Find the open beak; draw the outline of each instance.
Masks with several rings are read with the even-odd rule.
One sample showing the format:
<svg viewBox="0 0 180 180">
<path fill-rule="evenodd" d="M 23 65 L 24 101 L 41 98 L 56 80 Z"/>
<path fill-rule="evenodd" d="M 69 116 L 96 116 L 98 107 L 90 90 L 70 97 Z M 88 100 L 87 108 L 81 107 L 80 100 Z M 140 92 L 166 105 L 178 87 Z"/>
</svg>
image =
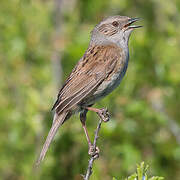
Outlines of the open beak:
<svg viewBox="0 0 180 180">
<path fill-rule="evenodd" d="M 141 18 L 133 18 L 129 19 L 127 24 L 125 24 L 124 28 L 126 28 L 126 30 L 131 29 L 133 29 L 142 27 L 144 26 L 138 25 L 131 25 L 135 22 L 141 20 Z"/>
</svg>

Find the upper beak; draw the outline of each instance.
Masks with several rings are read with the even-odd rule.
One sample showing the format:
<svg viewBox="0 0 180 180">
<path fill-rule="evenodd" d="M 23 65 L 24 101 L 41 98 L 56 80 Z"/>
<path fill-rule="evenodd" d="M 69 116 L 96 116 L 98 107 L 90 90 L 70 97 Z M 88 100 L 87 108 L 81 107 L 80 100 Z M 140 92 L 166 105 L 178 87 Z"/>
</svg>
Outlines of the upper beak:
<svg viewBox="0 0 180 180">
<path fill-rule="evenodd" d="M 129 22 L 123 27 L 127 27 L 127 29 L 133 29 L 142 27 L 144 26 L 138 25 L 131 25 L 135 22 L 141 20 L 141 18 L 131 18 L 127 21 Z"/>
</svg>

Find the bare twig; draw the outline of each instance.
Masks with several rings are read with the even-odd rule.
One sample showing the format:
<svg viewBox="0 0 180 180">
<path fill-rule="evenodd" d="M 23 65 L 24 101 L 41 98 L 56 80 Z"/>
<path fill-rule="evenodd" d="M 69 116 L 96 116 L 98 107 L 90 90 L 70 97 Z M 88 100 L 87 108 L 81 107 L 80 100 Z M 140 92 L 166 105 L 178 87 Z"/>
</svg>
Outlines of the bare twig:
<svg viewBox="0 0 180 180">
<path fill-rule="evenodd" d="M 88 167 L 86 173 L 87 174 L 83 176 L 84 180 L 89 180 L 90 177 L 92 173 L 93 164 L 94 160 L 98 158 L 99 156 L 99 152 L 96 152 L 97 148 L 96 146 L 97 140 L 99 136 L 98 136 L 101 126 L 103 120 L 101 119 L 100 119 L 97 127 L 95 133 L 95 135 L 93 143 L 93 148 L 95 152 L 92 156 L 91 154 L 91 157 L 89 161 Z"/>
</svg>

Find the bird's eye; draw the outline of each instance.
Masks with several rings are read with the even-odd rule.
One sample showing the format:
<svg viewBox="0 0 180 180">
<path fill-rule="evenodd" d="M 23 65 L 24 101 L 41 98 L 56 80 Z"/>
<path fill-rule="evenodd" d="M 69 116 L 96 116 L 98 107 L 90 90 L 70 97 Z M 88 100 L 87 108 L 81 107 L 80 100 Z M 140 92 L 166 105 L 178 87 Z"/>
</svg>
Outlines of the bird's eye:
<svg viewBox="0 0 180 180">
<path fill-rule="evenodd" d="M 120 24 L 116 21 L 115 21 L 111 24 L 115 27 L 116 27 Z"/>
</svg>

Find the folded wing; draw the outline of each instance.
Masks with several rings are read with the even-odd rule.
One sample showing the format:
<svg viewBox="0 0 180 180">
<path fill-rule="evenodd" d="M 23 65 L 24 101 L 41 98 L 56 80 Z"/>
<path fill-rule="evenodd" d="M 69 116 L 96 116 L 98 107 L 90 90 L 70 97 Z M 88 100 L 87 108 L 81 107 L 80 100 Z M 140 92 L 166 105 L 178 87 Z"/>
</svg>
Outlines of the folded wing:
<svg viewBox="0 0 180 180">
<path fill-rule="evenodd" d="M 118 60 L 121 56 L 118 48 L 114 46 L 90 46 L 83 57 L 78 63 L 63 86 L 58 95 L 57 101 L 55 103 L 53 107 L 53 109 L 55 109 L 57 114 L 60 114 L 62 111 L 71 109 L 72 108 L 79 103 L 97 88 L 111 73 L 114 69 Z"/>
</svg>

